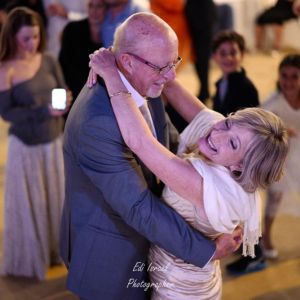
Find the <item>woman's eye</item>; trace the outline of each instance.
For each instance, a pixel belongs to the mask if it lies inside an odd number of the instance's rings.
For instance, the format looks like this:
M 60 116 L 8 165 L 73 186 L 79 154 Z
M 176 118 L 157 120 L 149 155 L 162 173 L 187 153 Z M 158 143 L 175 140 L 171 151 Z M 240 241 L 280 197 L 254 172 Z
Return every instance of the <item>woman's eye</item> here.
M 235 143 L 232 139 L 230 142 L 232 149 L 236 150 L 237 148 Z

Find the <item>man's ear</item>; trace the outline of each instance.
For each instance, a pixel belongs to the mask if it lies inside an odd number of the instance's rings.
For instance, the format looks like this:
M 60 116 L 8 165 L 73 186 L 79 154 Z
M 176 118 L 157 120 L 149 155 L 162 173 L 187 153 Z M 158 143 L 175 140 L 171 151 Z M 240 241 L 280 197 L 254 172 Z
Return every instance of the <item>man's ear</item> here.
M 120 68 L 120 70 L 126 73 L 132 74 L 133 67 L 132 64 L 132 60 L 131 56 L 125 53 L 122 53 L 119 57 L 118 64 Z

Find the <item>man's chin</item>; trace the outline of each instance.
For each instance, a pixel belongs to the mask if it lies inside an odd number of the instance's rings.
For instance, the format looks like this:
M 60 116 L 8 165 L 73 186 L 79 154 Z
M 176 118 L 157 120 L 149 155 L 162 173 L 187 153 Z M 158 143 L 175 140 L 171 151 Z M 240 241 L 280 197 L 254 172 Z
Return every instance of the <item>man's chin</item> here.
M 158 89 L 160 90 L 152 90 L 147 93 L 147 97 L 152 98 L 156 98 L 161 96 L 162 90 L 163 89 Z

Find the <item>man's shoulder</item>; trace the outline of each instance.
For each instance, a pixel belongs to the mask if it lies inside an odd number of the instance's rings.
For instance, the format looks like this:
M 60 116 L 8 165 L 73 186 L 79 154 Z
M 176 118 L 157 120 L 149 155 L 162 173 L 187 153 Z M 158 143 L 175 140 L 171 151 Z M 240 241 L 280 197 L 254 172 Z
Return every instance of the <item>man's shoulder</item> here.
M 82 89 L 75 102 L 69 114 L 67 122 L 67 126 L 72 128 L 66 128 L 72 131 L 74 130 L 78 132 L 85 132 L 97 128 L 97 130 L 109 130 L 116 131 L 118 127 L 116 119 L 107 93 L 106 87 L 102 85 L 98 82 L 94 87 L 90 88 L 86 86 Z
M 116 120 L 105 88 L 97 83 L 94 87 L 90 88 L 86 86 L 84 86 L 74 103 L 68 116 L 64 132 L 65 140 L 76 139 L 79 144 L 81 140 L 86 138 L 87 133 L 91 133 L 92 130 L 96 136 L 102 129 L 109 130 L 116 130 L 117 126 Z
M 111 114 L 112 110 L 107 92 L 106 87 L 100 83 L 102 82 L 98 82 L 90 89 L 86 84 L 82 89 L 77 98 L 72 108 L 71 112 L 78 116 L 83 115 L 87 115 L 87 117 L 97 116 L 105 114 Z

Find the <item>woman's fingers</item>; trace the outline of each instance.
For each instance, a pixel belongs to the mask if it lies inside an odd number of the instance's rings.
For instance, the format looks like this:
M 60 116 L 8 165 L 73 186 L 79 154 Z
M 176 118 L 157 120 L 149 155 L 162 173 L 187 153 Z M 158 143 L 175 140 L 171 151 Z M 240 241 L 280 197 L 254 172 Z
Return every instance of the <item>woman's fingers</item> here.
M 88 77 L 87 82 L 87 86 L 90 88 L 97 83 L 97 75 L 100 75 L 102 78 L 111 68 L 115 67 L 116 69 L 115 62 L 115 58 L 113 53 L 110 48 L 108 49 L 104 48 L 100 48 L 100 49 L 95 51 L 91 54 L 89 56 L 90 61 L 89 62 L 90 71 Z
M 90 88 L 94 86 L 96 84 L 97 80 L 97 75 L 94 71 L 93 69 L 90 69 L 87 81 L 87 86 Z

